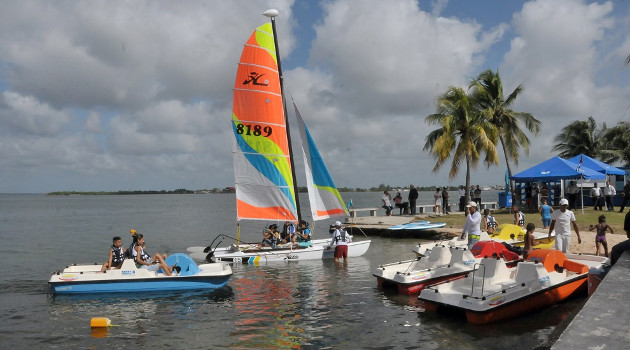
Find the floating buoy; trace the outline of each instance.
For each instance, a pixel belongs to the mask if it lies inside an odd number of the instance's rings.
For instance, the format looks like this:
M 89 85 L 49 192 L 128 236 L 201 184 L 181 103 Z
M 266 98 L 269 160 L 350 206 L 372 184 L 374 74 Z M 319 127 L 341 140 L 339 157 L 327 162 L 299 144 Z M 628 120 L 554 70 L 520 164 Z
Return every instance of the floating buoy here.
M 109 327 L 113 325 L 111 325 L 111 321 L 109 318 L 103 317 L 95 317 L 91 319 L 91 326 L 92 328 L 96 328 Z

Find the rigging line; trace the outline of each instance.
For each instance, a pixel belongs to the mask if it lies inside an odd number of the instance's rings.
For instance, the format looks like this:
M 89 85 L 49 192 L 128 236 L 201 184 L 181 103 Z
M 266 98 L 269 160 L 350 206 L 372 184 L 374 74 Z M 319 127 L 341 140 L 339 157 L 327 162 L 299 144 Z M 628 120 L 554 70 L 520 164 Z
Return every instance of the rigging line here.
M 618 123 L 622 121 L 626 116 L 628 112 L 628 111 L 630 108 L 630 103 L 626 108 L 625 112 L 624 113 L 620 119 L 619 119 Z

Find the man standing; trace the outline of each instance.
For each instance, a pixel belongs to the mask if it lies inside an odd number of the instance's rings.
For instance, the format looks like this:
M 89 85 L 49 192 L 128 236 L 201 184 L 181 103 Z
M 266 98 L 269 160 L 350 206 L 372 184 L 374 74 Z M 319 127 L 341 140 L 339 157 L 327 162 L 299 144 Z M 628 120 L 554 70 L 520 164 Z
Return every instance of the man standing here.
M 569 203 L 569 209 L 576 209 L 577 207 L 577 201 L 576 203 L 577 194 L 579 191 L 579 189 L 575 182 L 576 181 L 571 181 L 569 186 L 567 187 L 567 191 Z
M 476 243 L 480 241 L 481 230 L 480 226 L 482 217 L 480 213 L 477 210 L 477 203 L 472 201 L 465 207 L 469 212 L 466 218 L 466 222 L 461 235 L 461 239 L 465 239 L 467 234 L 468 238 L 468 249 L 471 249 Z
M 475 190 L 474 191 L 474 200 L 479 208 L 480 205 L 481 207 L 481 190 L 479 185 L 477 185 Z
M 327 249 L 331 249 L 333 245 L 335 245 L 334 260 L 336 262 L 338 262 L 339 258 L 343 258 L 345 263 L 347 262 L 348 254 L 348 244 L 351 240 L 351 236 L 342 228 L 340 221 L 335 221 L 335 227 L 336 229 L 332 235 L 332 239 Z
M 628 240 L 619 243 L 614 246 L 611 251 L 611 264 L 615 264 L 616 262 L 623 253 L 625 251 L 630 249 L 630 211 L 625 215 L 624 225 L 624 229 L 627 235 Z
M 416 188 L 411 183 L 408 198 L 409 203 L 410 207 L 410 211 L 411 215 L 415 215 L 416 213 L 416 203 L 418 196 L 418 192 Z
M 594 210 L 598 210 L 598 206 L 600 211 L 602 211 L 602 207 L 600 198 L 601 196 L 601 191 L 596 182 L 590 192 L 594 207 Z
M 551 239 L 551 234 L 555 227 L 556 234 L 555 237 L 555 249 L 563 252 L 564 253 L 568 253 L 570 244 L 571 234 L 571 225 L 572 225 L 576 233 L 578 240 L 578 244 L 580 244 L 581 240 L 578 226 L 573 212 L 568 209 L 568 200 L 564 198 L 560 200 L 560 210 L 557 210 L 552 213 L 552 220 L 549 229 L 548 238 Z
M 450 214 L 448 201 L 449 196 L 448 191 L 446 187 L 445 186 L 442 190 L 442 213 L 445 214 Z
M 620 213 L 624 211 L 627 201 L 630 201 L 630 179 L 629 179 L 623 189 L 623 191 L 621 194 L 622 198 L 622 202 L 620 210 Z
M 612 199 L 616 193 L 615 187 L 611 185 L 609 181 L 607 181 L 605 186 L 604 189 L 604 193 L 606 204 L 607 210 L 610 211 L 614 211 L 613 202 L 612 204 Z
M 465 208 L 465 204 L 466 190 L 464 186 L 462 185 L 461 184 L 458 190 L 459 200 L 459 211 L 462 212 L 463 212 Z

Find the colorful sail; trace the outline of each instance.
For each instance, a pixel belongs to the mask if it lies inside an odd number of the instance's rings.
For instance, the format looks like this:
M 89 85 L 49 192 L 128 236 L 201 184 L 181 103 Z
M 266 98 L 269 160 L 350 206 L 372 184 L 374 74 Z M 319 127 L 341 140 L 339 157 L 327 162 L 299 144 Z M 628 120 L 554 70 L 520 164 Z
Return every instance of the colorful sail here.
M 233 152 L 237 209 L 237 220 L 245 219 L 262 220 L 288 220 L 295 221 L 297 217 L 295 197 L 289 154 L 289 142 L 287 136 L 282 97 L 273 33 L 271 24 L 267 23 L 255 29 L 244 47 L 238 68 L 234 88 L 232 124 L 235 137 Z
M 294 102 L 295 113 L 298 123 L 302 145 L 309 198 L 313 220 L 322 220 L 327 218 L 347 215 L 347 209 L 330 175 L 309 131 L 298 110 Z

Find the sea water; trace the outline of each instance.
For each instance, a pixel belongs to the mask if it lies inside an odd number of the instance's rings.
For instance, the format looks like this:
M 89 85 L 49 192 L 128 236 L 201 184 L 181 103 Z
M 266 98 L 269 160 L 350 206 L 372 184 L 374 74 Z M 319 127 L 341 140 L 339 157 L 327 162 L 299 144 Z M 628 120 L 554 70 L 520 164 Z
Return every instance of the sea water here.
M 210 292 L 135 293 L 75 296 L 53 296 L 48 291 L 47 281 L 52 273 L 71 263 L 104 263 L 113 236 L 122 236 L 125 247 L 131 243 L 130 228 L 144 233 L 149 253 L 167 253 L 184 252 L 188 246 L 207 245 L 218 234 L 235 235 L 235 194 L 77 196 L 14 195 L 0 195 L 0 253 L 2 271 L 0 275 L 0 343 L 3 348 L 149 348 L 208 349 L 221 347 L 243 349 L 274 348 L 371 348 L 480 349 L 531 348 L 548 345 L 556 329 L 584 300 L 576 299 L 536 313 L 494 325 L 482 326 L 468 325 L 462 317 L 426 312 L 417 297 L 401 296 L 392 291 L 378 289 L 372 272 L 380 264 L 413 258 L 412 249 L 418 239 L 394 239 L 374 237 L 367 253 L 344 264 L 332 260 L 272 263 L 257 266 L 237 265 L 233 267 L 234 273 L 224 288 Z M 381 200 L 378 193 L 343 194 L 346 201 L 352 197 L 355 206 L 373 206 Z M 242 225 L 243 241 L 259 241 L 265 222 L 252 222 Z M 116 327 L 91 330 L 89 321 L 94 317 L 108 317 Z M 325 222 L 315 226 L 315 238 L 330 237 Z M 355 239 L 365 238 L 355 232 Z

